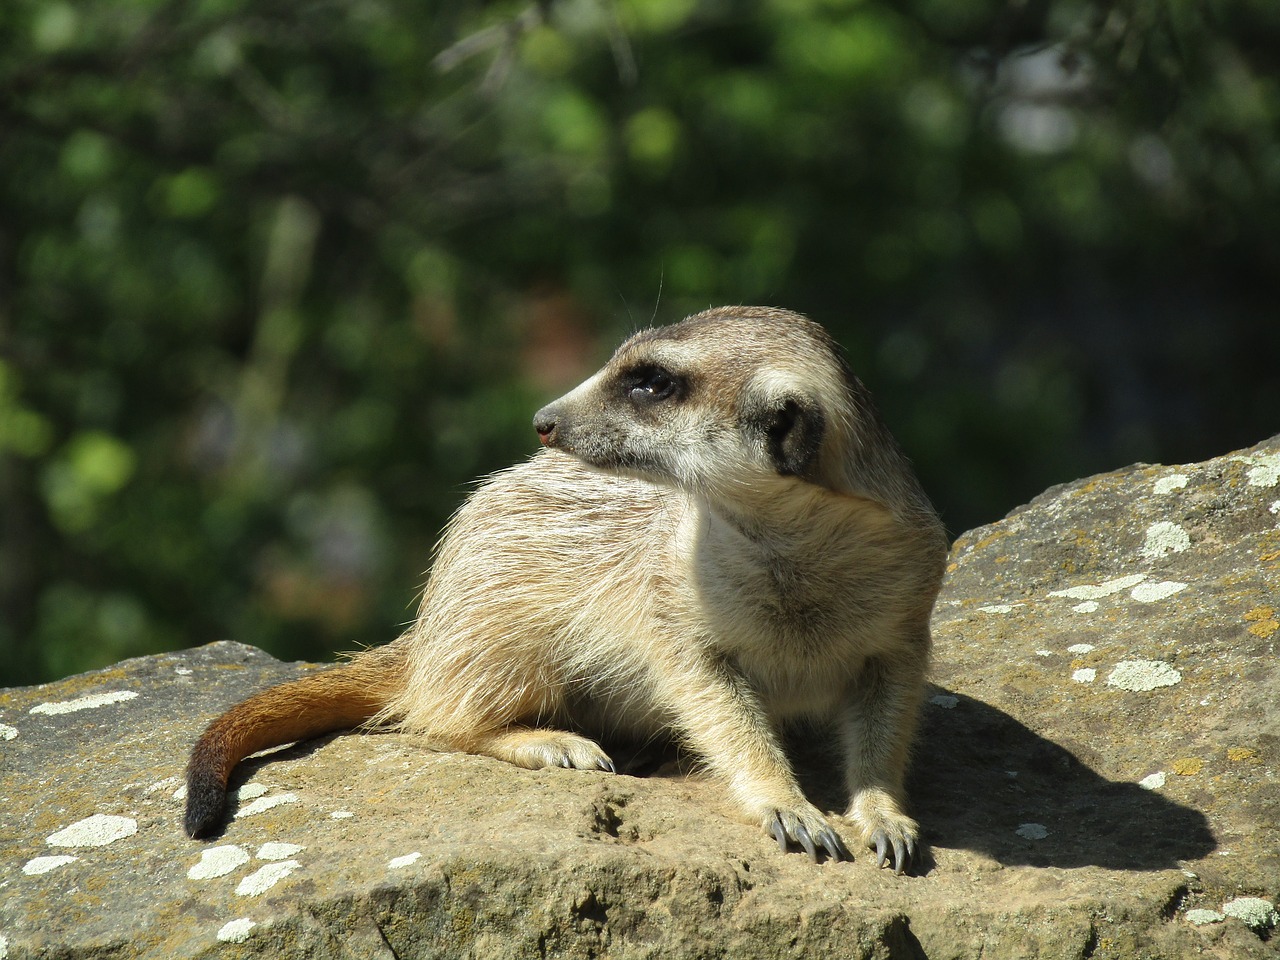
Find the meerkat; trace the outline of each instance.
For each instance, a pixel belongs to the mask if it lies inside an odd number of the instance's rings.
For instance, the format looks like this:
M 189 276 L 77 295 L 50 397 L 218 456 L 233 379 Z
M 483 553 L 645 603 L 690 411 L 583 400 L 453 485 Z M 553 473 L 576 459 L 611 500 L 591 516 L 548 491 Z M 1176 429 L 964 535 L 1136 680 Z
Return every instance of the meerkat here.
M 396 640 L 330 670 L 271 688 L 228 710 L 205 730 L 190 756 L 185 827 L 192 837 L 206 837 L 222 826 L 228 778 L 238 761 L 260 749 L 362 724 L 383 724 L 422 736 L 435 747 L 495 757 L 526 769 L 553 766 L 615 772 L 603 742 L 672 736 L 722 783 L 739 810 L 787 850 L 800 848 L 812 859 L 853 859 L 841 835 L 802 792 L 779 738 L 789 724 L 818 720 L 838 738 L 850 817 L 879 865 L 903 873 L 918 855 L 918 825 L 905 810 L 904 779 L 930 652 L 929 618 L 943 573 L 947 541 L 937 515 L 866 391 L 822 326 L 779 309 L 726 307 L 633 335 L 594 376 L 534 417 L 544 450 L 483 482 L 452 517 L 439 545 L 415 623 Z

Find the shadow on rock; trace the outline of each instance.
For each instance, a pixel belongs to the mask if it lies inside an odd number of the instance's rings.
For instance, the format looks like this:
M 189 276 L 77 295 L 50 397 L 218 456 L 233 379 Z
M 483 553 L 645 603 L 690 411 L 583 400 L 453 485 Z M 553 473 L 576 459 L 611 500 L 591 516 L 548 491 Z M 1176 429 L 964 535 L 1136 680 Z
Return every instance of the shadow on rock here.
M 932 687 L 929 694 L 956 698 L 954 708 L 944 709 L 930 703 L 925 709 L 908 786 L 913 812 L 922 824 L 925 840 L 936 848 L 977 850 L 1004 864 L 1070 868 L 1089 865 L 1122 870 L 1154 870 L 1176 868 L 1180 861 L 1197 859 L 1210 853 L 1217 845 L 1204 814 L 1132 783 L 1110 781 L 1092 770 L 1067 749 L 1035 733 L 1005 712 L 975 699 Z
M 921 822 L 924 842 L 933 848 L 974 850 L 1005 864 L 1070 868 L 1090 865 L 1119 870 L 1162 870 L 1205 856 L 1218 846 L 1203 814 L 1135 784 L 1107 780 L 1062 746 L 1037 734 L 1003 711 L 972 698 L 931 686 L 929 696 L 955 697 L 955 706 L 947 710 L 931 703 L 925 708 L 908 783 L 911 813 Z M 845 806 L 840 762 L 831 754 L 831 737 L 799 730 L 787 743 L 807 795 L 823 809 L 840 810 Z M 686 768 L 666 742 L 637 749 L 610 743 L 621 769 L 632 776 L 679 776 Z M 246 760 L 233 775 L 230 786 L 234 791 L 270 763 L 303 758 L 338 736 L 370 736 L 345 731 L 281 748 Z M 240 804 L 231 796 L 228 814 L 233 815 Z M 923 868 L 927 872 L 930 859 L 926 850 Z

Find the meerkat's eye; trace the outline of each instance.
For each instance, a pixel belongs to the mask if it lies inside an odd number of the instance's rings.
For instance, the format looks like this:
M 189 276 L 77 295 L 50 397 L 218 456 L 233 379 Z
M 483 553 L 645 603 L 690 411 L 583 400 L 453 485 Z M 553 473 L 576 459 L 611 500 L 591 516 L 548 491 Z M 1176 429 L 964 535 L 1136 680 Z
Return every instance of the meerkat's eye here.
M 629 399 L 638 404 L 652 404 L 669 398 L 677 392 L 679 379 L 664 368 L 657 366 L 647 366 L 635 370 L 624 381 Z

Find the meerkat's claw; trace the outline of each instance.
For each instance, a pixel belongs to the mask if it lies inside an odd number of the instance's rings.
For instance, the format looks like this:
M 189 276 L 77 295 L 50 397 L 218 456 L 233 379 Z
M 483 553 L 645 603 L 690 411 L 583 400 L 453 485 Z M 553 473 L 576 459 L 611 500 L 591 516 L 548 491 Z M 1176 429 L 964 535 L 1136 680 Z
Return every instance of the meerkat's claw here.
M 909 869 L 918 852 L 914 838 L 889 837 L 884 830 L 877 830 L 870 839 L 870 844 L 875 846 L 877 868 L 892 864 L 895 875 L 901 875 Z M 892 851 L 892 860 L 890 860 L 890 851 Z
M 819 863 L 821 853 L 828 859 L 836 861 L 853 861 L 853 856 L 835 830 L 829 826 L 824 825 L 811 831 L 798 817 L 790 827 L 784 821 L 784 814 L 780 811 L 775 811 L 768 825 L 768 829 L 783 853 L 789 852 L 792 844 L 799 845 L 813 863 Z
M 819 832 L 819 837 L 821 844 L 833 860 L 851 862 L 854 858 L 852 854 L 834 829 L 827 827 Z
M 812 837 L 806 828 L 803 823 L 798 823 L 793 831 L 797 840 L 808 856 L 811 862 L 816 863 L 818 859 L 817 850 Z
M 779 816 L 776 812 L 769 827 L 771 834 L 778 843 L 780 850 L 784 854 L 788 852 L 788 839 L 786 830 L 781 821 Z

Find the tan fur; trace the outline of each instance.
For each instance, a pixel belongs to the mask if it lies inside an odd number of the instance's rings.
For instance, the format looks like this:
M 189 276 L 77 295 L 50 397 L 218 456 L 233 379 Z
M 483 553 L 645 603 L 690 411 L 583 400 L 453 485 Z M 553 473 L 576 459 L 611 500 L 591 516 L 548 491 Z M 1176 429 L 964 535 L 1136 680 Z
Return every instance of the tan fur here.
M 268 690 L 216 720 L 192 754 L 191 775 L 224 785 L 234 763 L 251 749 L 373 719 L 421 735 L 440 747 L 495 756 L 518 765 L 612 769 L 603 741 L 674 734 L 722 780 L 739 807 L 780 841 L 839 858 L 849 855 L 826 819 L 803 795 L 778 740 L 781 726 L 796 720 L 829 722 L 843 745 L 850 816 L 861 826 L 862 838 L 901 871 L 915 852 L 917 828 L 904 809 L 903 778 L 929 656 L 928 617 L 942 576 L 945 534 L 905 459 L 821 327 L 792 313 L 756 308 L 722 308 L 629 339 L 598 374 L 539 413 L 534 422 L 549 448 L 483 483 L 455 515 L 442 538 L 417 620 L 402 638 L 329 673 Z M 188 830 L 207 833 L 208 811 L 190 816 Z

